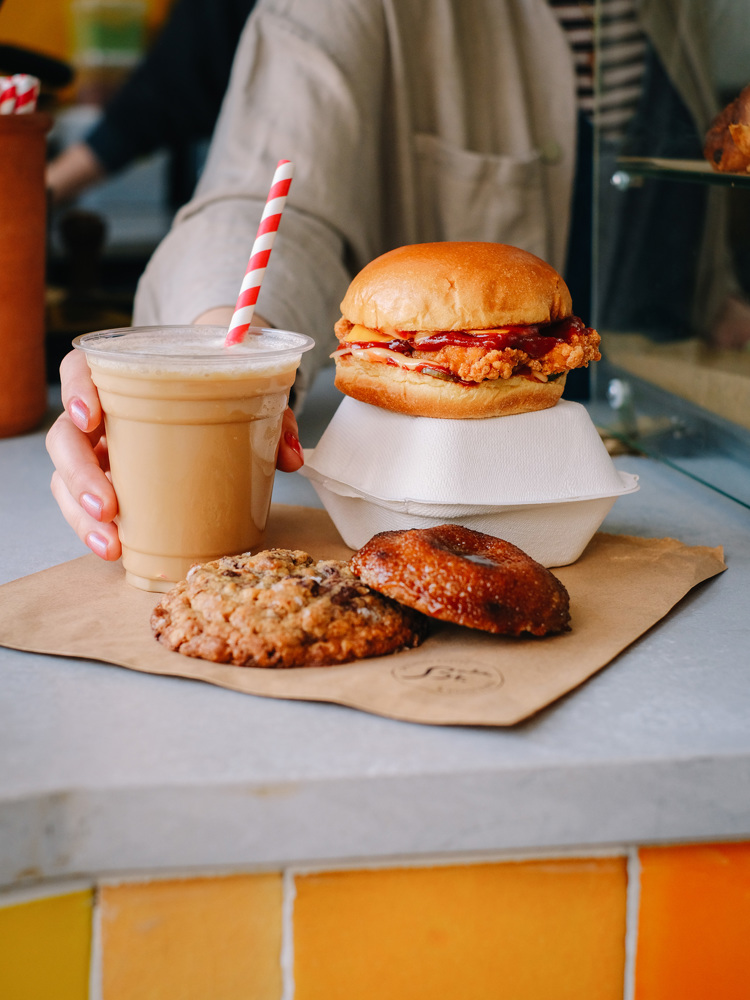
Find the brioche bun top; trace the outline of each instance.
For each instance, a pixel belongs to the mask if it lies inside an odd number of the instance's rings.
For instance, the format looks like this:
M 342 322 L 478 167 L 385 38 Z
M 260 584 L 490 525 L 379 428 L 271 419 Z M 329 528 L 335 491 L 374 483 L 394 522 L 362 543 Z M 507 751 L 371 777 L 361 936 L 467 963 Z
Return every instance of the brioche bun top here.
M 535 255 L 516 247 L 497 243 L 448 241 L 403 246 L 386 253 L 367 264 L 352 281 L 341 304 L 342 313 L 350 322 L 374 329 L 454 331 L 491 329 L 504 326 L 546 323 L 572 315 L 571 295 L 564 281 L 553 267 Z

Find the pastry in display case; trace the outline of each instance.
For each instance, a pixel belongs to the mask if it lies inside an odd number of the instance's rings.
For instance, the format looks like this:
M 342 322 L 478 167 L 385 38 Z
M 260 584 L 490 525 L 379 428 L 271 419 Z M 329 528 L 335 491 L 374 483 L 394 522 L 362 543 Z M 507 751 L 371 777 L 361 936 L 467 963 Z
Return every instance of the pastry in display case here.
M 750 83 L 716 116 L 707 133 L 704 148 L 704 156 L 714 170 L 734 174 L 750 173 Z
M 632 112 L 616 134 L 607 127 L 607 114 L 627 70 L 610 71 L 602 44 L 611 6 L 601 0 L 596 4 L 599 46 L 596 54 L 592 321 L 602 335 L 602 360 L 597 367 L 592 403 L 598 421 L 630 448 L 665 460 L 746 504 L 750 504 L 750 81 L 746 4 L 704 4 L 697 0 L 662 0 L 637 7 L 643 47 L 631 57 L 640 69 L 636 77 L 631 69 Z

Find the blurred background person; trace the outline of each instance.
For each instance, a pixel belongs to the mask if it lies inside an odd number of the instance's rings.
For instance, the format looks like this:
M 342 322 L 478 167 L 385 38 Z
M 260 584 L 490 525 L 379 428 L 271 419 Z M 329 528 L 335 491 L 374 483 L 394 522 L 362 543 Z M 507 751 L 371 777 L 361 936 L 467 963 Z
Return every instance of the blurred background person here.
M 173 152 L 170 190 L 176 207 L 191 196 L 196 173 L 188 168 L 190 145 L 211 137 L 227 87 L 233 58 L 243 27 L 256 0 L 176 0 L 160 33 L 129 77 L 106 105 L 99 120 L 81 140 L 73 142 L 54 157 L 47 166 L 46 181 L 54 206 L 66 203 L 99 182 L 120 172 L 138 159 L 165 148 Z

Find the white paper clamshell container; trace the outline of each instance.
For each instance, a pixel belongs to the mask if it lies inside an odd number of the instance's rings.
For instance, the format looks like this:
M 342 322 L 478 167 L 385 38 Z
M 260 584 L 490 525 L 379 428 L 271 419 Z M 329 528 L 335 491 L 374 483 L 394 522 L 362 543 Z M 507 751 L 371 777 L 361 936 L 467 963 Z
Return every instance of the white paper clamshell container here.
M 584 406 L 563 399 L 553 408 L 532 413 L 479 420 L 447 420 L 401 415 L 345 397 L 314 450 L 305 452 L 306 464 L 301 471 L 311 482 L 346 544 L 357 549 L 379 531 L 456 523 L 506 539 L 546 566 L 567 565 L 579 556 L 619 496 L 638 490 L 637 477 L 617 471 Z

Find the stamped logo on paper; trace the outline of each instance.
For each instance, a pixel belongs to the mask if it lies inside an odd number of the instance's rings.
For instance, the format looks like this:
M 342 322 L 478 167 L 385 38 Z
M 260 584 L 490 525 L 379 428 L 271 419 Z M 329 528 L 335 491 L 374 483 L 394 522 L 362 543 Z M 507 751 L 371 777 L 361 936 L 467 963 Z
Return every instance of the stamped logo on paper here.
M 445 663 L 411 665 L 404 663 L 393 667 L 391 671 L 396 680 L 429 692 L 444 694 L 456 694 L 473 692 L 502 686 L 504 678 L 501 672 L 491 665 L 467 666 Z

